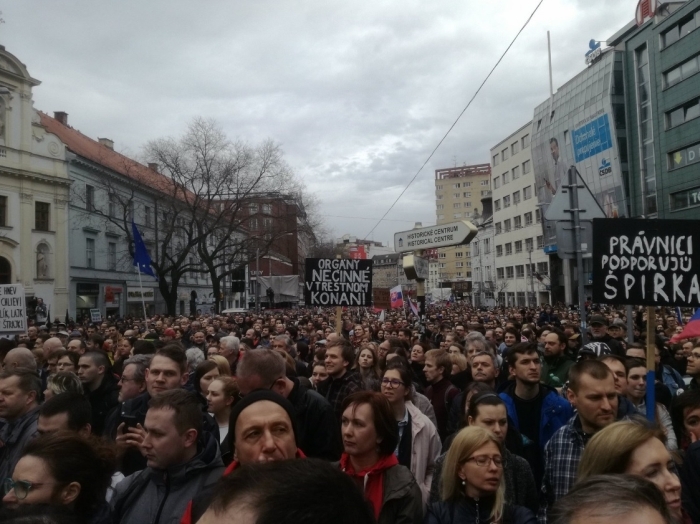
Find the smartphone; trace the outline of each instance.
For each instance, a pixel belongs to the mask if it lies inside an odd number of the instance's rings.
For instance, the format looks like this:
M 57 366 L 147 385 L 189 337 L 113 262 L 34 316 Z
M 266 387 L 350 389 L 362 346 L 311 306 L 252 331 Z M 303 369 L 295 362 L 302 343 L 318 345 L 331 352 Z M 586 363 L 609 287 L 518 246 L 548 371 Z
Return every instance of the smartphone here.
M 137 418 L 135 414 L 131 412 L 131 407 L 129 402 L 124 402 L 121 408 L 121 412 L 120 416 L 121 420 L 125 425 L 127 429 L 131 427 L 136 427 L 137 423 Z

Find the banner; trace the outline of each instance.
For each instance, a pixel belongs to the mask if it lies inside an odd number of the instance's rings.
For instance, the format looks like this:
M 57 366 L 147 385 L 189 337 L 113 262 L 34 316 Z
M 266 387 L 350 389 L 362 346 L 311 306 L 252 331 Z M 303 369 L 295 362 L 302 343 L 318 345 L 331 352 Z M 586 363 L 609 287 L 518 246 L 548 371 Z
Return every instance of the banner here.
M 391 307 L 390 290 L 386 288 L 373 288 L 373 303 L 375 308 L 382 309 L 390 309 Z
M 390 289 L 390 302 L 391 308 L 403 308 L 403 297 L 401 287 L 400 285 Z
M 700 220 L 611 219 L 593 219 L 593 301 L 598 303 L 658 306 L 676 306 L 687 307 L 700 306 Z
M 305 269 L 304 298 L 306 306 L 372 306 L 372 260 L 322 259 L 307 258 Z
M 20 284 L 14 284 L 12 285 L 0 285 L 0 334 L 19 333 L 25 333 L 27 330 L 27 320 L 24 287 Z

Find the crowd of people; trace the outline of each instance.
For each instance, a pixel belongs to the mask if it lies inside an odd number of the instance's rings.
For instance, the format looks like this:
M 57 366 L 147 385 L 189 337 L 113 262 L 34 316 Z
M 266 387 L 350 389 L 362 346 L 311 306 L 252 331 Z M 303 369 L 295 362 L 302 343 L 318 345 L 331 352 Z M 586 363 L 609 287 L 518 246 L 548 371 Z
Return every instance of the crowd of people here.
M 399 310 L 380 313 L 360 307 L 343 311 L 337 326 L 335 310 L 290 309 L 245 314 L 110 320 L 102 323 L 33 325 L 23 334 L 0 340 L 0 481 L 4 482 L 0 522 L 105 524 L 176 523 L 310 523 L 449 524 L 700 523 L 700 340 L 670 341 L 687 319 L 658 308 L 655 328 L 656 370 L 654 422 L 646 420 L 646 316 L 640 308 L 628 319 L 623 311 L 590 305 L 585 314 L 589 333 L 581 333 L 579 312 L 562 307 L 477 309 L 458 303 L 429 306 L 423 323 Z

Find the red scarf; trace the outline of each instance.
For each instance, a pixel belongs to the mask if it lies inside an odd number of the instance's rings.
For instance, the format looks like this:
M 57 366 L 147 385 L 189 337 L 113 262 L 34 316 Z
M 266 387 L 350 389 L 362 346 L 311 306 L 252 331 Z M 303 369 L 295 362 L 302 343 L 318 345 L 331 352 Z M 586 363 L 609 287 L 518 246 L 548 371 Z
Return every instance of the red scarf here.
M 363 479 L 365 497 L 372 505 L 374 512 L 375 518 L 378 519 L 382 507 L 384 491 L 384 472 L 388 469 L 399 464 L 396 456 L 392 454 L 382 457 L 373 465 L 360 471 L 355 471 L 347 454 L 343 453 L 340 460 L 341 469 L 350 476 Z

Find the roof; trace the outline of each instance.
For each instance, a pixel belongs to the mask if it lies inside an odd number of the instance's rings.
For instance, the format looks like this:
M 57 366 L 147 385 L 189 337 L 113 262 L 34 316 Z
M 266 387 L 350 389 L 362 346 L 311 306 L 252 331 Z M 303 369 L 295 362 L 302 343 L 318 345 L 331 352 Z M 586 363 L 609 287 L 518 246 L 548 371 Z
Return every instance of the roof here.
M 115 151 L 93 139 L 88 137 L 72 127 L 64 125 L 53 117 L 39 111 L 42 125 L 51 133 L 57 135 L 70 151 L 77 155 L 121 174 L 145 186 L 171 194 L 175 193 L 174 184 L 171 179 L 138 162 Z

